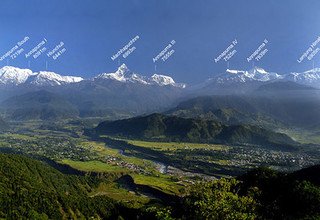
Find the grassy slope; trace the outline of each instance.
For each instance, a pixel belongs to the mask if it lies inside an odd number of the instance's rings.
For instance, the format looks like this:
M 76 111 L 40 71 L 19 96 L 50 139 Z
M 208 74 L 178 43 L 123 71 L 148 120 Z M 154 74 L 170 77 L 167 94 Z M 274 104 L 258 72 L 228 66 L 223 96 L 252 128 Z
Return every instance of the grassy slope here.
M 70 218 L 77 218 L 94 216 L 107 217 L 115 211 L 115 203 L 106 197 L 88 197 L 89 193 L 103 181 L 91 177 L 71 176 L 63 174 L 51 167 L 41 162 L 28 158 L 22 156 L 6 154 L 0 154 L 0 218 L 11 218 L 18 219 L 22 217 L 32 219 L 39 215 L 53 219 Z M 91 206 L 96 203 L 100 203 L 101 207 Z M 100 212 L 99 208 L 104 208 L 106 211 Z M 89 208 L 84 208 L 85 205 Z M 84 205 L 83 207 L 79 203 Z

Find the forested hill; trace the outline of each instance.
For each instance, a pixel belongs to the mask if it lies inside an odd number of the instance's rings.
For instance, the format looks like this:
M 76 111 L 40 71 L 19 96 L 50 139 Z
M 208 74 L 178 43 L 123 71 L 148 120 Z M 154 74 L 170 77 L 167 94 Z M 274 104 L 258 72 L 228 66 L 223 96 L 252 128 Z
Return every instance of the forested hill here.
M 97 126 L 96 131 L 98 134 L 102 134 L 118 136 L 129 138 L 143 139 L 157 141 L 197 142 L 208 143 L 241 144 L 250 144 L 267 146 L 272 147 L 280 147 L 289 149 L 293 149 L 296 144 L 291 138 L 286 135 L 250 125 L 234 125 L 228 126 L 213 120 L 186 118 L 182 118 L 174 116 L 168 116 L 160 114 L 151 114 L 151 115 L 115 121 L 106 121 L 101 123 Z
M 65 175 L 51 167 L 43 163 L 26 157 L 7 154 L 0 154 L 0 219 L 71 219 L 82 218 L 87 219 L 91 217 L 99 218 L 116 218 L 119 214 L 121 207 L 118 203 L 104 196 L 89 197 L 88 194 L 100 181 L 93 177 L 88 177 L 69 175 Z
M 180 202 L 171 204 L 166 207 L 149 204 L 141 209 L 127 209 L 119 203 L 103 195 L 91 197 L 87 194 L 103 180 L 94 177 L 86 176 L 65 175 L 44 163 L 22 156 L 6 154 L 0 154 L 0 219 L 139 219 L 166 219 L 170 220 L 177 219 L 229 219 L 320 219 L 320 184 L 319 173 L 320 165 L 301 170 L 290 174 L 280 173 L 267 168 L 254 169 L 241 177 L 201 182 L 186 188 L 186 195 L 180 198 Z

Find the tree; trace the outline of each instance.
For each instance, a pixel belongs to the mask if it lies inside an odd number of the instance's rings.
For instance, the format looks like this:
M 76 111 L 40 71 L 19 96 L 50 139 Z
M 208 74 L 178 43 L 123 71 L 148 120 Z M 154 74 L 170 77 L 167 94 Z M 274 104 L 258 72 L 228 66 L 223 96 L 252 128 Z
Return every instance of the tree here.
M 214 220 L 227 219 L 256 219 L 256 203 L 254 199 L 250 196 L 241 196 L 237 194 L 239 182 L 235 179 L 221 179 L 205 183 L 197 184 L 191 188 L 190 195 L 185 198 L 185 211 L 186 215 L 190 216 L 194 219 L 210 219 Z

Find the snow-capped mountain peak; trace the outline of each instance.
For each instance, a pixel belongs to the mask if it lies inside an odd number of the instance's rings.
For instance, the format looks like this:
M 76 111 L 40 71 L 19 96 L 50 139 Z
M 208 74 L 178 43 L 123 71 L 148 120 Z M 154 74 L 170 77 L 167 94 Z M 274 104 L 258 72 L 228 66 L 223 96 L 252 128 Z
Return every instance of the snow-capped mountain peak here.
M 140 83 L 146 85 L 152 85 L 165 86 L 170 85 L 176 87 L 184 88 L 186 84 L 178 84 L 169 76 L 158 74 L 154 74 L 149 78 L 145 76 L 140 75 L 129 70 L 129 68 L 124 64 L 122 64 L 117 70 L 116 72 L 112 73 L 104 73 L 100 74 L 93 79 L 96 80 L 102 79 L 109 80 L 113 80 L 121 82 L 125 82 Z
M 254 68 L 249 71 L 250 72 L 254 73 L 255 74 L 259 73 L 260 74 L 268 74 L 268 72 L 262 68 L 255 66 Z
M 60 85 L 79 82 L 83 80 L 84 79 L 80 77 L 66 76 L 62 76 L 56 73 L 52 72 L 43 71 L 37 72 L 33 72 L 29 69 L 22 69 L 15 67 L 9 66 L 5 66 L 0 69 L 0 84 L 5 85 L 10 85 L 31 84 L 41 86 L 45 86 L 49 85 L 51 86 Z
M 161 86 L 168 85 L 174 85 L 175 83 L 175 82 L 172 77 L 167 76 L 158 74 L 153 74 L 151 77 L 151 82 L 153 82 Z
M 255 67 L 251 69 L 252 70 L 246 71 L 240 70 L 228 69 L 227 68 L 226 73 L 233 74 L 244 74 L 248 75 L 263 74 L 268 74 L 268 72 L 262 68 L 258 67 Z
M 285 76 L 285 79 L 288 80 L 305 84 L 313 86 L 320 87 L 320 68 L 316 68 L 300 73 L 294 72 L 290 73 Z
M 263 82 L 267 81 L 274 80 L 282 78 L 282 76 L 276 73 L 270 72 L 268 72 L 262 68 L 258 67 L 255 67 L 249 71 L 248 71 L 244 74 L 249 78 L 253 80 L 259 81 L 263 81 Z
M 183 83 L 176 83 L 173 79 L 172 77 L 160 74 L 153 74 L 149 80 L 150 84 L 155 84 L 161 86 L 168 86 L 168 85 L 181 88 L 186 88 L 187 85 Z
M 310 74 L 320 73 L 320 68 L 316 68 L 303 72 L 306 73 L 312 73 Z
M 241 70 L 228 69 L 227 68 L 226 73 L 233 74 L 240 74 L 246 72 Z
M 68 76 L 62 76 L 56 73 L 52 72 L 45 71 L 41 71 L 30 77 L 29 77 L 28 81 L 30 84 L 44 86 L 50 86 L 61 85 L 66 84 L 79 82 L 83 80 L 84 79 L 80 77 Z
M 109 79 L 123 82 L 127 81 L 126 76 L 130 71 L 126 65 L 127 64 L 122 64 L 117 70 L 116 72 L 112 73 L 103 73 L 98 75 L 95 79 Z
M 118 69 L 116 72 L 120 73 L 118 74 L 124 75 L 129 72 L 130 72 L 130 71 L 126 64 L 123 63 Z
M 227 69 L 225 73 L 219 75 L 209 80 L 211 81 L 215 81 L 221 85 L 227 83 L 227 84 L 234 83 L 244 83 L 248 82 L 257 81 L 264 82 L 272 80 L 280 79 L 283 77 L 282 76 L 276 73 L 270 72 L 267 71 L 262 68 L 258 67 L 254 67 L 254 68 L 248 71 L 240 70 Z
M 129 79 L 128 77 L 128 81 L 132 82 L 136 82 L 144 84 L 148 84 L 148 79 L 145 77 L 138 74 L 133 73 L 130 77 Z
M 10 85 L 18 85 L 26 82 L 27 78 L 35 74 L 31 70 L 27 69 L 22 69 L 10 66 L 5 66 L 0 69 L 0 82 L 1 84 Z
M 203 85 L 206 86 L 212 84 L 220 88 L 226 86 L 228 87 L 248 83 L 263 83 L 279 81 L 292 81 L 297 83 L 306 85 L 318 88 L 320 88 L 320 68 L 316 68 L 303 72 L 293 72 L 284 74 L 280 74 L 273 72 L 266 71 L 265 69 L 259 67 L 255 67 L 249 70 L 241 70 L 227 69 L 226 72 L 215 76 L 207 80 Z

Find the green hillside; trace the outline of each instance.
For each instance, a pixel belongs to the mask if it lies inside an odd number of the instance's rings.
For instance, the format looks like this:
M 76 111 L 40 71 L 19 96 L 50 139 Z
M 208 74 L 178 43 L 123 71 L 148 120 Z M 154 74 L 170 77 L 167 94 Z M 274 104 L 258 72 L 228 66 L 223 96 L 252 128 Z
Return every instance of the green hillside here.
M 153 114 L 146 116 L 109 122 L 109 121 L 100 123 L 96 129 L 96 133 L 136 139 L 140 139 L 156 141 L 196 142 L 201 143 L 213 143 L 236 144 L 250 144 L 267 146 L 272 147 L 290 147 L 297 144 L 291 138 L 286 135 L 249 125 L 235 125 L 227 126 L 213 120 L 186 118 L 182 118 L 174 116 L 168 116 L 160 114 Z
M 92 217 L 109 218 L 117 216 L 121 206 L 107 197 L 101 196 L 89 197 L 88 193 L 94 189 L 98 184 L 100 180 L 90 177 L 86 177 L 70 175 L 65 175 L 41 162 L 21 156 L 5 154 L 0 154 L 0 219 L 19 219 L 23 218 L 28 219 L 66 219 L 87 218 Z
M 265 168 L 261 168 L 253 170 L 237 179 L 225 179 L 197 184 L 191 188 L 189 195 L 184 198 L 183 213 L 190 219 L 211 219 L 215 220 L 224 219 L 301 219 L 320 219 L 320 189 L 318 173 L 320 172 L 318 165 L 310 168 L 289 174 L 281 173 Z
M 165 207 L 154 203 L 146 204 L 140 209 L 127 208 L 119 203 L 101 194 L 91 193 L 106 179 L 102 177 L 67 175 L 60 172 L 42 162 L 22 156 L 6 154 L 0 154 L 0 219 L 149 219 L 165 219 L 169 220 L 176 219 L 310 219 L 320 219 L 320 191 L 319 166 L 315 166 L 290 173 L 280 173 L 267 168 L 255 169 L 237 178 L 222 179 L 210 181 L 199 181 L 185 188 L 185 195 L 177 201 L 167 202 Z M 116 180 L 120 184 L 135 187 L 143 185 L 136 185 L 128 174 Z M 121 188 L 110 189 L 115 193 L 122 190 Z M 155 191 L 145 186 L 145 190 L 150 193 Z

